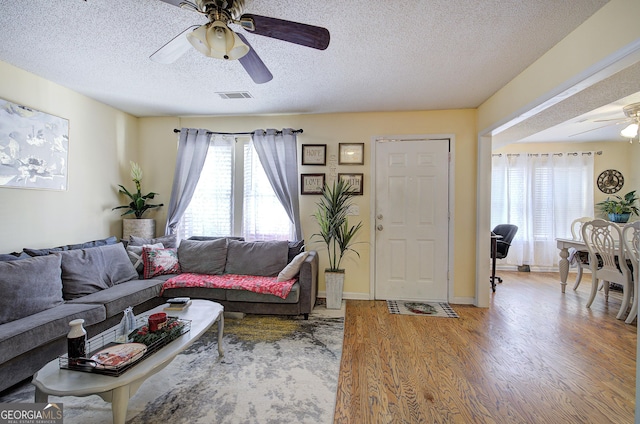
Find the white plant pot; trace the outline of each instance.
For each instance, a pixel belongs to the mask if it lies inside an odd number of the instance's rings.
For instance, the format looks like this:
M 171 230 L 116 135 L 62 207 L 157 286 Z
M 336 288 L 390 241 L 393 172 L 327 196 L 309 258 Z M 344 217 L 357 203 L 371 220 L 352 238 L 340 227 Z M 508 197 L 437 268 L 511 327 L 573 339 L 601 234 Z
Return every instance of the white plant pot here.
M 139 237 L 146 238 L 155 238 L 155 219 L 123 219 L 122 222 L 123 227 L 122 240 L 129 240 L 129 236 L 132 235 Z
M 341 309 L 342 305 L 342 296 L 344 284 L 345 272 L 335 272 L 325 271 L 326 299 L 326 309 Z

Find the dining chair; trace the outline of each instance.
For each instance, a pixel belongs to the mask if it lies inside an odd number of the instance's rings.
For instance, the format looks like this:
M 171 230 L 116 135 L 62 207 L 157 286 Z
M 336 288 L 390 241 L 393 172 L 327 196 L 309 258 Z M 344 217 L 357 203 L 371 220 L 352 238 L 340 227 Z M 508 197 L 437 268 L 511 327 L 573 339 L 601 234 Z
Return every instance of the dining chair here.
M 633 286 L 633 301 L 631 309 L 625 321 L 626 323 L 631 324 L 636 317 L 638 312 L 638 295 L 640 275 L 640 220 L 626 224 L 623 228 L 622 234 L 626 249 L 627 259 L 631 262 Z
M 581 282 L 582 277 L 584 269 L 589 269 L 590 267 L 588 257 L 588 253 L 579 251 L 575 251 L 574 254 L 575 262 L 574 262 L 577 266 L 577 274 L 575 283 L 572 290 L 577 290 Z M 588 222 L 594 219 L 593 217 L 583 217 L 575 219 L 572 223 L 570 228 L 573 240 L 579 241 L 583 240 L 582 236 L 581 229 L 584 223 Z
M 622 235 L 622 229 L 614 223 L 600 219 L 585 222 L 581 229 L 583 240 L 589 252 L 589 261 L 592 274 L 592 284 L 590 297 L 585 307 L 590 308 L 597 294 L 599 280 L 604 282 L 605 301 L 608 301 L 610 283 L 619 283 L 623 289 L 622 303 L 616 318 L 621 320 L 628 309 L 631 297 L 632 287 L 631 273 L 628 268 L 625 258 L 625 246 Z

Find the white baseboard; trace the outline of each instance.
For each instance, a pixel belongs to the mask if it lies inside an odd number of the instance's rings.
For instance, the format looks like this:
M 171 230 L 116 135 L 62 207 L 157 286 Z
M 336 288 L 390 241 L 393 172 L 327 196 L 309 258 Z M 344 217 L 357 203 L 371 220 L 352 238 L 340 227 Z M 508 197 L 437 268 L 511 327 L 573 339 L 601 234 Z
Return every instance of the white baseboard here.
M 345 292 L 343 294 L 343 299 L 356 300 L 371 300 L 369 293 Z M 473 305 L 475 302 L 475 298 L 471 297 L 457 297 L 452 300 L 448 303 L 456 304 Z M 322 298 L 326 298 L 326 291 L 319 291 L 316 297 Z
M 448 303 L 454 304 L 473 305 L 475 304 L 475 298 L 471 297 L 455 297 Z
M 343 292 L 343 299 L 358 300 L 371 300 L 369 293 L 346 292 Z M 319 291 L 317 295 L 317 297 L 322 298 L 326 298 L 326 291 Z

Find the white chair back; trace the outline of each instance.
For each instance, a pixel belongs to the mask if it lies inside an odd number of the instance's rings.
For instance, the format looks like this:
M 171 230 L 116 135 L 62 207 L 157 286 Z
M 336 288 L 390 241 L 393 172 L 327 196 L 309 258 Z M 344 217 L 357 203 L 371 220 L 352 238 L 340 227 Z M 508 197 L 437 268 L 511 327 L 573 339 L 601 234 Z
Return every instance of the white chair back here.
M 633 270 L 632 277 L 634 288 L 633 304 L 630 313 L 626 320 L 627 323 L 631 323 L 638 313 L 638 295 L 640 275 L 640 220 L 626 224 L 623 228 L 622 235 L 625 245 L 627 257 L 631 262 Z
M 592 274 L 592 294 L 586 306 L 591 306 L 597 292 L 598 280 L 605 281 L 605 291 L 608 295 L 608 283 L 613 282 L 623 286 L 623 300 L 617 318 L 621 319 L 625 314 L 630 302 L 632 289 L 631 284 L 631 276 L 625 258 L 625 245 L 622 234 L 622 229 L 614 223 L 599 218 L 591 221 L 584 223 L 581 229 L 583 240 L 589 252 L 589 258 Z
M 572 235 L 572 239 L 575 240 L 583 240 L 581 230 L 584 223 L 588 222 L 594 219 L 595 218 L 589 217 L 583 217 L 575 219 L 571 224 L 571 227 L 570 227 Z

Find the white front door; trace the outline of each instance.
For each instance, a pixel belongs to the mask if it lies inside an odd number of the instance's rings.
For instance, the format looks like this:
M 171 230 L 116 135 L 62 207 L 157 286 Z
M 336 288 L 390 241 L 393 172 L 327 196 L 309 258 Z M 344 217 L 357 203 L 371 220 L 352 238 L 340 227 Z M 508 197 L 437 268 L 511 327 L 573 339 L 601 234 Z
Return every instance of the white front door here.
M 426 140 L 377 141 L 375 148 L 375 298 L 389 300 L 448 301 L 448 247 L 449 139 Z

